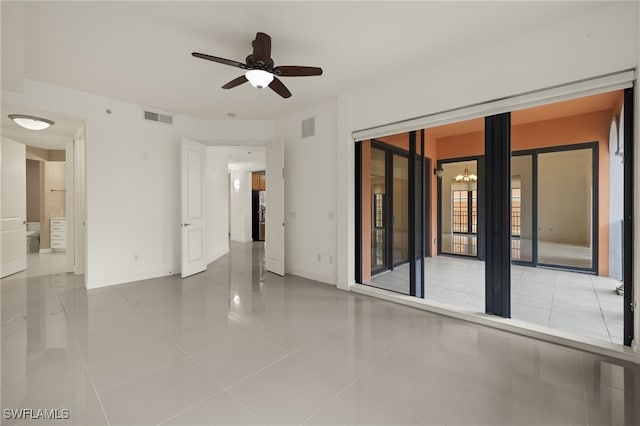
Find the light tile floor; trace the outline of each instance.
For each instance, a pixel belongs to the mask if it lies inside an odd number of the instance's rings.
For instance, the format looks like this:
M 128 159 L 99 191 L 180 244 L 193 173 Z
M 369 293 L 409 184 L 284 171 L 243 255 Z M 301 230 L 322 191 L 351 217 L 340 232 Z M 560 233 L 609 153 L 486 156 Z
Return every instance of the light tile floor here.
M 512 318 L 555 329 L 622 345 L 623 337 L 623 298 L 614 292 L 620 281 L 614 279 L 587 274 L 543 268 L 536 268 L 514 265 L 511 270 L 512 284 Z M 484 262 L 473 259 L 450 256 L 438 256 L 425 259 L 425 298 L 473 312 L 484 312 L 485 302 L 484 275 Z M 409 269 L 407 264 L 397 269 L 380 275 L 372 279 L 373 286 L 405 294 L 409 294 Z
M 182 280 L 173 276 L 89 291 L 82 289 L 82 277 L 65 274 L 2 280 L 2 408 L 68 408 L 69 420 L 31 421 L 37 425 L 229 425 L 233 424 L 378 425 L 556 424 L 637 425 L 640 421 L 640 366 L 615 360 L 352 293 L 296 276 L 281 277 L 265 272 L 263 244 L 232 244 L 230 253 L 214 263 L 204 273 Z M 3 424 L 16 424 L 13 420 L 3 419 Z
M 67 257 L 65 252 L 52 252 L 50 253 L 27 253 L 27 269 L 12 275 L 6 278 L 12 279 L 16 278 L 33 277 L 45 275 L 52 275 L 68 272 L 67 263 Z

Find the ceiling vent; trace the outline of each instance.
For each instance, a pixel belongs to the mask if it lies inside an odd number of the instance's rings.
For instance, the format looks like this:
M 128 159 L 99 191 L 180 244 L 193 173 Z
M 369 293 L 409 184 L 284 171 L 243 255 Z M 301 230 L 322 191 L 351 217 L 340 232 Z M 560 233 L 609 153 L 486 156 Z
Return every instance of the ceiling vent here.
M 311 117 L 302 121 L 302 138 L 305 138 L 315 136 L 315 117 Z
M 144 111 L 144 119 L 146 120 L 163 123 L 171 125 L 173 124 L 173 117 L 169 115 L 161 114 L 156 112 L 148 111 Z

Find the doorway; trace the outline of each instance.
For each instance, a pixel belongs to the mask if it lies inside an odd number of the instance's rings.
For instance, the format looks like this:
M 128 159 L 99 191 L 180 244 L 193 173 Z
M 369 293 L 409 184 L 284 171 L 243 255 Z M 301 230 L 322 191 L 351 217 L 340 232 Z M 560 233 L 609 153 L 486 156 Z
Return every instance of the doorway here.
M 13 216 L 17 225 L 14 230 L 16 241 L 12 244 L 6 239 L 10 236 L 3 234 L 3 247 L 13 248 L 2 253 L 2 264 L 6 263 L 11 258 L 18 259 L 19 268 L 3 268 L 3 278 L 22 278 L 71 272 L 80 275 L 84 274 L 85 250 L 85 192 L 84 122 L 80 119 L 60 114 L 3 104 L 2 108 L 7 112 L 26 113 L 51 119 L 55 124 L 39 133 L 25 129 L 12 122 L 3 121 L 2 138 L 3 149 L 13 146 L 15 155 L 2 157 L 3 171 L 8 173 L 2 193 L 3 202 L 20 198 L 20 208 L 11 214 L 3 211 L 3 224 Z
M 475 157 L 442 160 L 438 163 L 442 174 L 439 184 L 438 216 L 439 220 L 438 226 L 439 230 L 439 254 L 456 255 L 477 258 L 478 254 L 479 209 L 478 170 L 479 158 Z
M 265 171 L 259 171 L 257 172 L 252 172 L 252 192 L 251 196 L 252 202 L 252 237 L 253 241 L 265 241 L 266 205 L 266 176 Z
M 29 276 L 42 275 L 49 275 L 67 272 L 67 248 L 68 234 L 73 235 L 67 232 L 68 223 L 67 218 L 67 171 L 66 152 L 63 150 L 38 148 L 26 145 L 26 195 L 27 267 Z
M 598 175 L 598 143 L 590 143 L 542 148 L 526 151 L 513 152 L 511 164 L 511 238 L 513 262 L 533 266 L 543 266 L 596 273 L 598 272 L 598 186 L 595 180 Z
M 409 179 L 408 171 L 409 167 L 408 152 L 399 149 L 379 142 L 373 142 L 371 148 L 371 179 L 372 205 L 371 272 L 372 276 L 399 267 L 409 262 L 409 245 L 408 236 L 409 214 L 408 205 L 409 191 L 408 187 Z

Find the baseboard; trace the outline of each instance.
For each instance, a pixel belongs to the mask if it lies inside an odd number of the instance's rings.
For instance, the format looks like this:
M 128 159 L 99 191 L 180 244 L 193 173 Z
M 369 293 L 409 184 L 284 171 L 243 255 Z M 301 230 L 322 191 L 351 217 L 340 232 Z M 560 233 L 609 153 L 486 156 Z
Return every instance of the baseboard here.
M 229 247 L 225 247 L 227 248 L 220 250 L 213 254 L 207 257 L 207 264 L 209 264 L 215 261 L 226 254 L 229 253 Z
M 176 269 L 180 268 L 176 268 L 174 269 L 165 269 L 153 271 L 137 273 L 127 274 L 115 276 L 96 278 L 92 278 L 90 273 L 88 276 L 87 283 L 87 289 L 94 289 L 132 282 L 162 277 L 177 273 Z
M 336 286 L 336 280 L 329 276 L 325 275 L 293 268 L 292 268 L 287 271 L 287 274 L 295 275 L 304 278 L 317 281 Z
M 53 251 L 53 249 L 51 248 L 47 248 L 43 249 L 39 249 L 39 253 L 41 254 L 52 253 Z

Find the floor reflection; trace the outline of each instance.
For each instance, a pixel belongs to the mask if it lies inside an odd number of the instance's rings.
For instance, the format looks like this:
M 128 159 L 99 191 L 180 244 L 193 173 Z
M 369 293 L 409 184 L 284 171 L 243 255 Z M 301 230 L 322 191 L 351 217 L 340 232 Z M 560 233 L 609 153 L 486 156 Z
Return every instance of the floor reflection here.
M 531 424 L 639 424 L 640 367 L 630 364 L 343 291 L 329 285 L 290 275 L 283 277 L 264 271 L 264 244 L 231 244 L 231 252 L 211 264 L 205 272 L 185 279 L 170 276 L 88 291 L 84 290 L 82 277 L 65 274 L 2 280 L 2 408 L 69 408 L 70 420 L 56 420 L 54 424 L 136 424 L 369 424 L 379 422 L 390 424 L 516 424 L 524 419 Z M 15 420 L 3 419 L 3 424 L 15 424 Z

